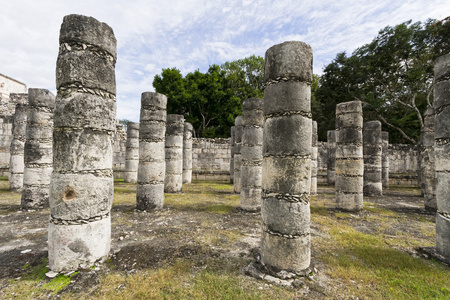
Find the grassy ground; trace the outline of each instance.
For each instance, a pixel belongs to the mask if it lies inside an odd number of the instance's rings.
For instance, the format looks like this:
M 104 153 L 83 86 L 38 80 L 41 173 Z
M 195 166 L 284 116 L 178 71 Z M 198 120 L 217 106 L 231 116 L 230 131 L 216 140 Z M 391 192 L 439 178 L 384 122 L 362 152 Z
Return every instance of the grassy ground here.
M 416 208 L 420 201 L 417 188 L 392 188 L 391 193 L 381 198 L 366 198 L 364 211 L 360 213 L 343 213 L 335 210 L 333 191 L 328 187 L 319 187 L 319 194 L 311 199 L 312 261 L 318 270 L 310 279 L 302 278 L 297 288 L 281 287 L 243 275 L 242 269 L 255 259 L 259 247 L 260 217 L 257 213 L 244 213 L 238 210 L 240 196 L 233 194 L 233 186 L 225 182 L 196 182 L 183 186 L 182 194 L 166 194 L 164 210 L 145 214 L 134 211 L 136 186 L 117 180 L 115 184 L 115 196 L 112 213 L 113 224 L 112 243 L 114 248 L 111 257 L 101 266 L 71 274 L 62 274 L 51 280 L 45 277 L 47 260 L 45 252 L 33 263 L 21 265 L 20 276 L 0 281 L 0 298 L 39 299 L 60 297 L 66 299 L 84 298 L 101 299 L 295 299 L 303 298 L 348 299 L 450 299 L 450 268 L 444 264 L 425 258 L 416 251 L 417 246 L 434 246 L 435 228 L 433 215 Z M 5 207 L 18 199 L 16 194 L 9 193 L 6 187 L 7 181 L 0 181 L 0 206 Z M 2 210 L 2 215 L 10 213 L 8 209 Z M 396 201 L 404 206 L 396 208 Z

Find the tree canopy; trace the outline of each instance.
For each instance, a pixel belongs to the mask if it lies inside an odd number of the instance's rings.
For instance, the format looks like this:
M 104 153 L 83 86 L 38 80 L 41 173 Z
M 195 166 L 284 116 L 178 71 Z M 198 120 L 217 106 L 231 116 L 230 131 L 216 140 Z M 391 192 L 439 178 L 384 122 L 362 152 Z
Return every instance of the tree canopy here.
M 441 21 L 429 20 L 425 23 L 408 21 L 393 27 L 388 26 L 381 30 L 371 43 L 364 45 L 353 52 L 351 56 L 347 56 L 345 52 L 339 53 L 333 61 L 325 67 L 324 72 L 320 79 L 313 105 L 313 118 L 319 122 L 319 135 L 322 140 L 326 140 L 326 131 L 334 129 L 335 125 L 335 107 L 337 103 L 356 100 L 362 100 L 365 121 L 380 120 L 383 124 L 383 129 L 390 132 L 391 142 L 398 142 L 417 143 L 423 121 L 422 114 L 428 105 L 432 104 L 433 71 L 433 63 L 436 58 L 450 51 L 450 18 Z
M 164 94 L 168 97 L 167 111 L 170 114 L 183 114 L 187 122 L 192 123 L 197 137 L 228 137 L 230 133 L 230 127 L 234 125 L 235 117 L 241 114 L 242 101 L 248 98 L 263 96 L 263 75 L 264 61 L 261 57 L 252 56 L 226 63 L 220 66 L 216 65 L 211 65 L 206 73 L 195 71 L 183 76 L 177 68 L 163 69 L 161 74 L 154 77 L 153 86 L 156 92 Z

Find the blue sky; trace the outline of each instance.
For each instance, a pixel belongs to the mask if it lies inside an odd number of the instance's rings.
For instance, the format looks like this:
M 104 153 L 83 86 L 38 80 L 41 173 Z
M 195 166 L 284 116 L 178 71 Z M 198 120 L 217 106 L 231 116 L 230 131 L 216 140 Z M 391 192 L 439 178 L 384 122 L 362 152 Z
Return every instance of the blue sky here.
M 367 1 L 346 0 L 336 1 L 318 0 L 312 1 L 258 0 L 231 1 L 222 0 L 210 1 L 203 0 L 165 1 L 143 0 L 77 0 L 39 0 L 1 0 L 0 37 L 0 72 L 23 82 L 33 88 L 46 88 L 55 93 L 55 68 L 58 51 L 59 29 L 64 16 L 73 13 L 91 16 L 112 26 L 118 41 L 118 58 L 116 66 L 117 98 L 117 118 L 139 121 L 140 96 L 142 92 L 153 91 L 152 82 L 155 75 L 160 73 L 163 68 L 177 67 L 184 74 L 197 70 L 205 72 L 208 66 L 246 57 L 255 54 L 263 57 L 266 50 L 273 45 L 290 40 L 299 40 L 312 45 L 314 56 L 314 74 L 321 74 L 324 66 L 331 62 L 338 52 L 345 51 L 349 53 L 373 39 L 382 28 L 399 24 L 410 19 L 414 21 L 424 21 L 429 18 L 442 19 L 450 15 L 450 0 L 425 1 L 389 0 Z

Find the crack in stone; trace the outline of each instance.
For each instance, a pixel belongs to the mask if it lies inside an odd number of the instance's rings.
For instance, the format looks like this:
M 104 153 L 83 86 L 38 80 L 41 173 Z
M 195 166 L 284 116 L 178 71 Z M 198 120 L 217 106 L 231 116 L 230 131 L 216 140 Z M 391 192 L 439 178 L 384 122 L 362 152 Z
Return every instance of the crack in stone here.
M 66 98 L 73 94 L 74 93 L 85 93 L 103 97 L 104 98 L 110 99 L 114 101 L 116 101 L 116 95 L 105 90 L 97 88 L 89 88 L 84 86 L 79 82 L 74 82 L 72 83 L 67 83 L 59 87 L 57 92 L 57 96 L 62 98 Z
M 87 224 L 93 222 L 99 221 L 106 218 L 110 217 L 110 213 L 108 212 L 107 214 L 94 217 L 86 219 L 66 220 L 61 219 L 59 218 L 55 218 L 52 216 L 50 216 L 50 218 L 49 222 L 55 225 L 78 225 Z
M 151 180 L 153 181 L 145 182 L 139 182 L 138 180 L 137 184 L 142 185 L 157 185 L 164 184 L 164 180 Z
M 308 118 L 312 119 L 312 113 L 298 110 L 294 111 L 278 112 L 275 113 L 267 114 L 264 115 L 264 119 L 266 120 L 270 118 L 274 118 L 281 117 L 285 116 L 298 115 Z
M 109 52 L 95 45 L 90 44 L 86 43 L 82 43 L 75 41 L 71 41 L 69 42 L 65 42 L 60 44 L 58 56 L 59 55 L 66 53 L 80 51 L 86 51 L 90 52 L 99 57 L 104 57 L 109 61 L 111 62 L 113 66 L 115 66 L 116 60 L 113 55 Z
M 279 200 L 283 200 L 288 202 L 295 203 L 309 204 L 310 199 L 310 195 L 309 193 L 305 193 L 298 195 L 289 194 L 285 193 L 279 193 L 263 189 L 262 192 L 262 197 L 263 199 L 274 198 Z
M 63 171 L 64 170 L 53 171 L 54 173 L 63 174 L 77 175 L 78 174 L 84 175 L 87 174 L 91 174 L 97 177 L 109 177 L 109 178 L 113 177 L 113 170 L 111 169 L 99 169 L 95 170 L 83 170 L 75 171 L 77 170 Z
M 444 110 L 449 107 L 450 107 L 450 103 L 445 103 L 447 104 L 444 104 L 438 108 L 436 108 L 435 113 L 436 116 L 442 112 Z
M 443 146 L 449 143 L 450 143 L 450 138 L 437 138 L 439 139 L 435 139 L 435 144 L 438 146 Z
M 278 78 L 272 79 L 267 80 L 264 85 L 267 87 L 273 84 L 275 84 L 283 82 L 303 82 L 310 86 L 312 84 L 309 82 L 304 80 L 303 77 L 295 76 L 285 76 L 283 77 L 279 76 Z
M 270 230 L 266 224 L 263 224 L 263 231 L 264 231 L 269 234 L 275 236 L 277 236 L 289 239 L 297 239 L 309 236 L 311 234 L 308 232 L 303 234 L 299 234 L 291 235 L 278 232 Z

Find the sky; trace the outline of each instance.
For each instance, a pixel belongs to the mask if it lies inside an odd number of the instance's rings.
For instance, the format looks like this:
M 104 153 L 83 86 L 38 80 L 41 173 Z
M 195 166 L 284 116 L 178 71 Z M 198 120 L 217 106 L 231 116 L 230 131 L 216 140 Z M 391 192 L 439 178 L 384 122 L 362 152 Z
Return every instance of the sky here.
M 244 0 L 240 1 L 228 0 L 168 0 L 162 1 L 149 0 L 0 0 L 0 73 L 25 83 L 28 88 L 45 88 L 56 94 L 55 81 L 55 70 L 59 44 L 59 31 L 64 15 L 79 14 L 93 17 L 112 26 L 117 40 L 116 84 L 117 88 L 117 118 L 138 122 L 141 92 L 154 91 L 152 84 L 154 76 L 161 73 L 162 69 L 176 67 L 184 74 L 198 70 L 205 73 L 211 64 L 220 64 L 254 55 L 264 56 L 267 48 L 285 41 L 303 41 L 313 48 L 313 72 L 320 75 L 326 65 L 332 62 L 337 53 L 345 51 L 350 54 L 357 48 L 372 41 L 381 29 L 387 26 L 394 26 L 408 20 L 425 21 L 429 18 L 441 20 L 450 15 L 450 0 L 379 0 L 375 1 L 355 0 L 302 0 Z

